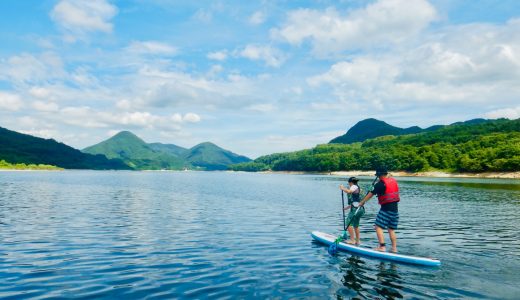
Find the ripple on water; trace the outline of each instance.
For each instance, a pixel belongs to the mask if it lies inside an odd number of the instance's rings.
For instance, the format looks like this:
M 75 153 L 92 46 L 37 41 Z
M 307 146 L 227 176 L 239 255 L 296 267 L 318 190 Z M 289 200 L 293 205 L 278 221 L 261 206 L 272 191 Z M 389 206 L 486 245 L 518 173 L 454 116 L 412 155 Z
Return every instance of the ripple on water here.
M 68 172 L 6 173 L 0 179 L 0 298 L 71 298 L 88 299 L 140 298 L 155 299 L 188 298 L 280 298 L 313 299 L 334 298 L 403 299 L 489 298 L 512 299 L 519 294 L 520 236 L 515 220 L 520 212 L 520 190 L 495 184 L 493 189 L 484 189 L 485 181 L 467 185 L 439 184 L 426 181 L 400 181 L 404 199 L 399 205 L 401 218 L 398 231 L 400 252 L 440 258 L 444 264 L 439 268 L 426 268 L 396 264 L 342 253 L 332 258 L 324 246 L 311 241 L 309 232 L 313 230 L 336 232 L 341 225 L 337 187 L 341 179 L 337 177 L 193 172 Z M 376 242 L 372 227 L 378 208 L 376 201 L 370 201 L 361 226 L 363 243 L 370 246 Z M 509 201 L 489 201 L 489 191 Z

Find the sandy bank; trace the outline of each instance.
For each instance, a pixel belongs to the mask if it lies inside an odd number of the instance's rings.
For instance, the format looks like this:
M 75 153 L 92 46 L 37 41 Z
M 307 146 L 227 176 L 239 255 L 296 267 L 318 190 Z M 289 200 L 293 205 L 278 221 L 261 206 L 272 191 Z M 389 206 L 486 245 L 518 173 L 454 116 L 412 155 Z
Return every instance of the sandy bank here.
M 412 172 L 397 171 L 393 172 L 389 172 L 392 176 L 401 177 L 421 177 L 444 178 L 491 178 L 514 179 L 520 179 L 520 172 L 494 172 L 472 173 L 451 173 L 438 171 L 422 172 Z M 298 175 L 311 174 L 329 175 L 340 176 L 374 176 L 376 171 L 367 171 L 353 170 L 351 171 L 340 171 L 328 172 L 324 173 L 316 172 L 276 171 L 264 171 L 258 173 L 269 173 L 292 174 Z
M 516 179 L 520 179 L 520 172 L 494 172 L 472 173 L 450 173 L 437 171 L 425 172 L 405 172 L 399 171 L 397 172 L 390 172 L 391 176 L 402 177 L 406 176 L 419 177 L 449 178 L 493 178 Z M 330 175 L 347 176 L 374 176 L 375 171 L 339 171 L 335 172 L 331 172 Z

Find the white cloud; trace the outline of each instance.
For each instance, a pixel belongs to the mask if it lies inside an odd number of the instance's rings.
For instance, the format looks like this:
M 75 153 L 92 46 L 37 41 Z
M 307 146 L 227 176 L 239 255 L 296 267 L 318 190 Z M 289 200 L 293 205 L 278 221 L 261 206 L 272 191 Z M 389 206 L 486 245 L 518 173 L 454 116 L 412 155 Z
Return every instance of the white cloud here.
M 39 87 L 33 87 L 29 90 L 29 94 L 34 97 L 37 98 L 47 98 L 50 96 L 50 92 L 47 88 Z
M 259 25 L 265 22 L 266 18 L 266 14 L 261 11 L 257 11 L 250 16 L 248 22 L 253 25 Z
M 36 101 L 32 103 L 32 107 L 36 110 L 38 111 L 49 112 L 56 112 L 59 110 L 59 106 L 56 103 L 43 101 Z
M 79 107 L 68 107 L 62 108 L 59 112 L 60 120 L 67 124 L 85 128 L 109 128 L 146 129 L 156 129 L 170 131 L 176 131 L 181 130 L 182 123 L 195 123 L 201 120 L 200 116 L 194 113 L 188 113 L 184 115 L 177 113 L 169 115 L 161 115 L 155 114 L 145 111 L 121 112 L 113 112 L 97 110 L 87 106 L 81 106 Z
M 200 116 L 194 113 L 188 113 L 184 115 L 183 120 L 185 122 L 196 123 L 200 121 L 201 120 Z
M 132 106 L 132 102 L 130 100 L 126 99 L 123 99 L 116 102 L 116 108 L 124 110 L 130 110 Z
M 512 20 L 503 25 L 476 24 L 453 26 L 425 36 L 413 47 L 399 47 L 391 49 L 382 54 L 367 52 L 356 57 L 349 61 L 340 61 L 333 64 L 328 71 L 306 79 L 309 86 L 315 89 L 332 87 L 332 93 L 340 104 L 346 102 L 361 101 L 379 109 L 393 107 L 394 111 L 405 105 L 412 107 L 422 106 L 457 105 L 457 109 L 475 109 L 474 105 L 499 105 L 507 107 L 518 101 L 517 97 L 520 93 L 520 53 L 520 20 Z M 327 106 L 314 103 L 315 108 Z M 332 107 L 335 103 L 326 103 Z
M 249 44 L 242 50 L 238 51 L 238 56 L 244 57 L 253 60 L 261 60 L 265 62 L 268 66 L 275 67 L 279 67 L 286 59 L 285 54 L 281 51 L 277 49 L 270 46 L 264 46 Z
M 275 110 L 275 106 L 272 104 L 257 104 L 247 107 L 248 110 L 265 113 L 268 112 Z
M 208 78 L 209 77 L 213 77 L 222 72 L 225 69 L 220 65 L 212 65 L 210 69 L 207 73 Z
M 177 48 L 162 42 L 154 41 L 133 41 L 127 48 L 128 51 L 132 53 L 142 54 L 161 55 L 173 55 L 177 54 L 178 50 Z
M 19 95 L 7 92 L 0 91 L 0 109 L 11 111 L 16 111 L 23 107 L 23 102 L 20 97 Z
M 220 51 L 212 52 L 208 53 L 207 58 L 210 59 L 215 60 L 222 61 L 226 60 L 228 55 L 227 52 L 228 51 L 222 50 L 224 51 Z
M 493 119 L 500 118 L 516 119 L 520 118 L 520 105 L 515 107 L 500 109 L 496 110 L 485 113 L 485 117 Z
M 25 53 L 13 56 L 4 61 L 0 61 L 0 78 L 18 84 L 46 82 L 50 80 L 64 78 L 67 74 L 64 68 L 64 64 L 59 55 L 53 52 L 46 52 L 36 56 Z
M 359 58 L 349 62 L 345 61 L 332 65 L 329 71 L 323 74 L 309 78 L 307 81 L 311 86 L 318 86 L 324 83 L 332 85 L 339 85 L 347 87 L 368 88 L 384 79 L 388 80 L 395 75 L 395 67 L 382 61 L 370 58 Z
M 433 41 L 428 41 L 416 48 L 403 53 L 401 65 L 401 80 L 410 81 L 435 82 L 450 82 L 460 84 L 472 82 L 485 84 L 502 81 L 516 81 L 520 79 L 520 26 L 520 19 L 513 19 L 504 25 L 474 24 L 456 27 L 451 27 L 432 37 Z
M 132 82 L 131 89 L 131 94 L 134 101 L 135 107 L 140 107 L 145 109 L 150 107 L 163 109 L 167 108 L 188 109 L 224 110 L 242 108 L 256 101 L 260 92 L 258 91 L 261 81 L 254 78 L 249 78 L 236 74 L 230 75 L 223 79 L 213 79 L 206 76 L 197 76 L 187 73 L 168 70 L 151 66 L 142 69 L 136 74 L 131 75 L 123 79 L 127 82 Z
M 52 19 L 62 28 L 69 33 L 68 37 L 72 42 L 76 39 L 75 35 L 98 31 L 107 33 L 111 33 L 113 29 L 113 25 L 110 21 L 118 12 L 117 7 L 111 4 L 106 0 L 91 0 L 87 1 L 83 0 L 60 0 L 50 13 Z
M 341 15 L 335 8 L 329 8 L 323 11 L 308 9 L 301 9 L 289 12 L 286 24 L 281 28 L 272 30 L 272 36 L 283 40 L 294 45 L 298 45 L 307 40 L 311 42 L 315 52 L 321 56 L 346 50 L 352 50 L 396 44 L 405 41 L 419 32 L 437 17 L 436 9 L 426 0 L 380 0 L 361 9 L 354 10 L 345 15 Z
M 213 17 L 213 15 L 211 11 L 203 9 L 199 9 L 193 16 L 193 19 L 203 23 L 209 23 L 212 21 Z
M 57 136 L 60 136 L 60 134 L 57 130 L 47 129 L 41 129 L 31 128 L 33 129 L 25 130 L 20 130 L 19 132 L 30 135 L 46 139 L 56 139 Z

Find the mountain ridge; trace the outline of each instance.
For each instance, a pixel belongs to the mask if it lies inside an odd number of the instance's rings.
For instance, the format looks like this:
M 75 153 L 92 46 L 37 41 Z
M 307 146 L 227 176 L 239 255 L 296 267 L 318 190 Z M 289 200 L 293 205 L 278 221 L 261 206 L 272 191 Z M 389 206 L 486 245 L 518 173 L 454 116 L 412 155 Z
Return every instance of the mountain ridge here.
M 191 168 L 189 169 L 208 170 L 226 170 L 228 165 L 251 161 L 249 158 L 234 153 L 228 150 L 222 148 L 210 142 L 204 142 L 196 145 L 189 149 L 172 144 L 156 143 L 147 143 L 134 134 L 128 131 L 122 131 L 108 139 L 94 145 L 85 148 L 81 151 L 92 154 L 102 154 L 110 158 L 118 158 L 134 168 L 139 169 L 170 169 L 177 170 Z
M 94 169 L 105 170 L 109 169 L 124 170 L 132 169 L 120 160 L 107 159 L 104 155 L 93 155 L 84 153 L 79 150 L 54 140 L 41 138 L 0 127 L 0 159 L 10 163 L 43 164 L 55 166 L 67 169 Z
M 430 126 L 424 129 L 418 126 L 413 126 L 406 128 L 402 128 L 391 125 L 383 121 L 373 118 L 368 118 L 358 122 L 353 126 L 347 130 L 345 134 L 332 139 L 328 144 L 349 144 L 357 142 L 363 142 L 366 140 L 388 135 L 392 135 L 397 136 L 438 130 L 447 126 L 466 124 L 470 125 L 483 123 L 492 121 L 494 121 L 480 118 L 457 122 L 447 125 L 436 125 Z

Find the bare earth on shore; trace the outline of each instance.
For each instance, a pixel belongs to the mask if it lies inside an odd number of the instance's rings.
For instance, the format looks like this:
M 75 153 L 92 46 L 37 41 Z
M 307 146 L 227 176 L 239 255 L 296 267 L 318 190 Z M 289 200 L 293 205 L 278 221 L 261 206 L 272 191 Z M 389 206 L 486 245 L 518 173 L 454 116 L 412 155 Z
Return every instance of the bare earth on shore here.
M 409 176 L 424 177 L 449 178 L 493 178 L 516 179 L 520 179 L 520 172 L 495 172 L 473 173 L 450 173 L 438 171 L 422 172 L 415 172 L 417 173 L 409 172 L 397 171 L 395 172 L 389 172 L 392 176 L 401 177 Z M 329 173 L 332 175 L 345 176 L 374 176 L 375 171 L 337 171 Z

